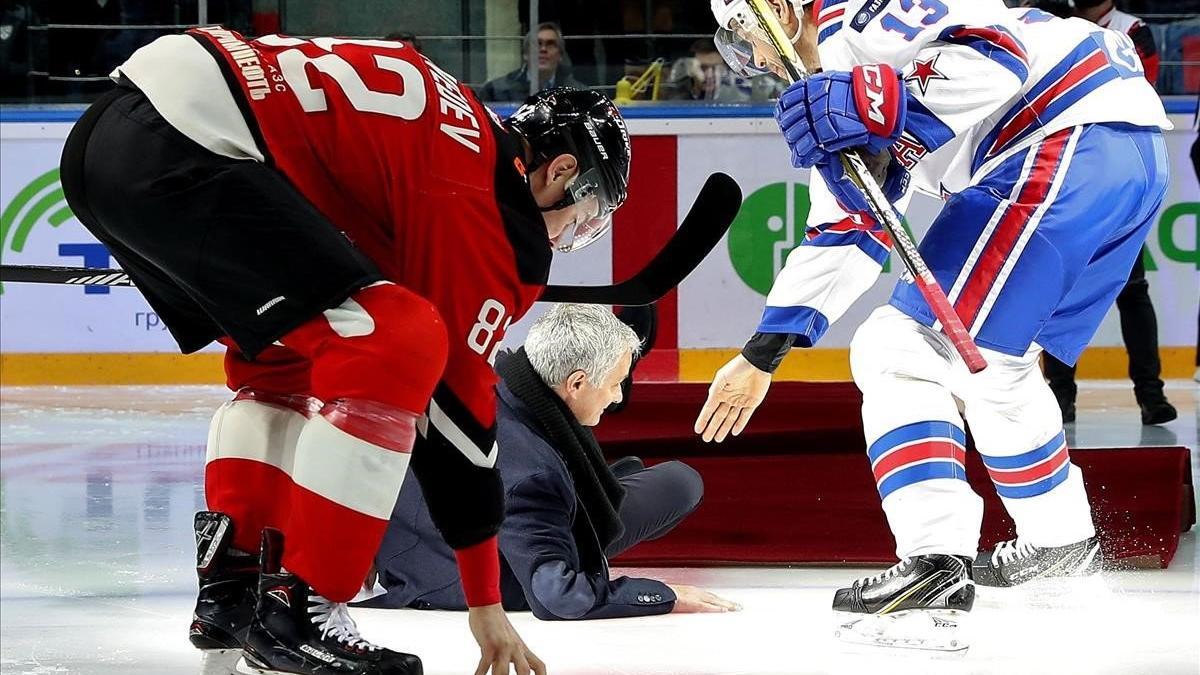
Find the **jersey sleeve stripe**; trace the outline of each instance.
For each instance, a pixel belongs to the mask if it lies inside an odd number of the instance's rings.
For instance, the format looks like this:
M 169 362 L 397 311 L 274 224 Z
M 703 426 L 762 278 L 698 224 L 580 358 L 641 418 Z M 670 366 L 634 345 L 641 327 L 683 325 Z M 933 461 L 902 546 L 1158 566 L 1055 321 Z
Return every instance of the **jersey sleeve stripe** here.
M 971 171 L 976 170 L 985 162 L 1012 147 L 1045 125 L 1059 114 L 1102 85 L 1119 76 L 1109 63 L 1096 36 L 1088 36 L 1057 64 L 1014 105 L 983 139 L 976 150 Z
M 871 232 L 856 228 L 848 230 L 839 230 L 835 229 L 820 231 L 814 236 L 805 240 L 803 245 L 813 247 L 836 247 L 853 246 L 857 248 L 881 266 L 887 261 L 890 253 L 890 240 L 884 232 Z
M 831 22 L 844 16 L 845 11 L 845 7 L 838 7 L 827 12 L 823 12 L 818 20 L 818 29 L 819 29 Z
M 840 19 L 828 24 L 825 28 L 821 29 L 818 34 L 818 43 L 819 45 L 842 29 L 843 23 Z
M 812 7 L 812 19 L 816 22 L 818 29 L 818 45 L 840 30 L 843 25 L 843 19 L 846 7 L 842 6 L 850 0 L 816 0 Z
M 806 306 L 791 306 L 785 307 L 765 306 L 757 331 L 765 333 L 787 333 L 797 335 L 796 346 L 811 347 L 822 337 L 829 327 L 829 320 L 817 309 Z
M 849 2 L 849 0 L 816 0 L 813 5 L 811 10 L 813 19 L 819 21 L 822 14 L 824 14 L 834 8 Z
M 1025 48 L 1017 38 L 1000 26 L 982 27 L 954 26 L 943 31 L 939 36 L 939 40 L 947 43 L 964 45 L 976 51 L 1010 71 L 1023 82 L 1028 79 L 1028 59 Z
M 438 387 L 430 401 L 427 420 L 421 426 L 422 435 L 427 436 L 432 432 L 436 432 L 461 453 L 474 465 L 486 468 L 493 468 L 498 454 L 494 437 L 494 429 L 484 429 L 473 418 L 462 403 L 443 384 Z
M 1001 126 L 994 140 L 987 138 L 980 148 L 990 145 L 987 149 L 987 156 L 995 156 L 1044 125 L 1092 91 L 1117 77 L 1116 71 L 1109 67 L 1106 55 L 1097 47 L 1092 53 L 1037 93 L 1037 88 L 1031 91 L 1032 100 Z
M 435 401 L 431 400 L 429 410 L 427 425 L 423 425 L 422 434 L 428 437 L 432 431 L 440 435 L 451 445 L 457 449 L 474 465 L 484 468 L 493 468 L 497 457 L 496 447 L 494 442 L 487 452 L 475 445 L 438 405 Z

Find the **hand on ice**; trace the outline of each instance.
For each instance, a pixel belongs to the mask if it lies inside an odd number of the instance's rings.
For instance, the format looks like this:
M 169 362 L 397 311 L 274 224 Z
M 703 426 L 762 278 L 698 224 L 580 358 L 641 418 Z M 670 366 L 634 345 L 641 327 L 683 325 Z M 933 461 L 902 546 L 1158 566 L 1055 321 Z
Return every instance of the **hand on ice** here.
M 708 591 L 697 587 L 685 585 L 668 585 L 676 595 L 675 605 L 672 610 L 673 613 L 710 613 L 740 611 L 742 606 L 737 603 L 724 599 Z
M 500 604 L 469 608 L 469 627 L 480 648 L 481 658 L 474 675 L 507 675 L 514 670 L 519 675 L 546 675 L 547 671 L 545 664 L 528 648 L 510 623 Z

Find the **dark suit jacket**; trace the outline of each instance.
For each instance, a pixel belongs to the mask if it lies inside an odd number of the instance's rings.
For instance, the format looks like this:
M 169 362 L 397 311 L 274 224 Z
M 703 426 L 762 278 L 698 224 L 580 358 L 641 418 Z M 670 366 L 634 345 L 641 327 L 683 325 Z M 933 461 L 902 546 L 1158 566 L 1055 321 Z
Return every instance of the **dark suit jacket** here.
M 660 581 L 626 577 L 610 579 L 608 564 L 595 532 L 579 504 L 566 464 L 544 437 L 528 408 L 502 382 L 498 387 L 497 429 L 498 467 L 506 491 L 506 516 L 499 535 L 503 605 L 510 610 L 530 609 L 541 620 L 609 618 L 660 614 L 672 611 L 676 595 Z M 449 609 L 467 609 L 453 553 L 444 542 L 429 516 L 417 480 L 406 479 L 376 560 L 380 581 L 388 592 L 362 604 L 375 607 Z

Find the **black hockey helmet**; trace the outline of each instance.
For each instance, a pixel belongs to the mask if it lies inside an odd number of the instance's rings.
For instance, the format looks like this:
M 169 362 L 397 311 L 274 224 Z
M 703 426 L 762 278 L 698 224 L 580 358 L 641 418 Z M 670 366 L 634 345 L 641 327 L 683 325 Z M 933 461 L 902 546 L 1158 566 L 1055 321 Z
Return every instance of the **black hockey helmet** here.
M 590 217 L 582 217 L 570 228 L 557 248 L 561 251 L 578 250 L 598 239 L 610 229 L 612 214 L 626 199 L 631 155 L 628 131 L 619 110 L 606 96 L 598 92 L 567 87 L 554 87 L 530 96 L 506 121 L 506 125 L 528 143 L 533 158 L 526 170 L 532 171 L 561 154 L 570 154 L 578 160 L 578 175 L 569 183 L 565 197 L 542 211 L 557 210 L 578 203 L 596 205 Z

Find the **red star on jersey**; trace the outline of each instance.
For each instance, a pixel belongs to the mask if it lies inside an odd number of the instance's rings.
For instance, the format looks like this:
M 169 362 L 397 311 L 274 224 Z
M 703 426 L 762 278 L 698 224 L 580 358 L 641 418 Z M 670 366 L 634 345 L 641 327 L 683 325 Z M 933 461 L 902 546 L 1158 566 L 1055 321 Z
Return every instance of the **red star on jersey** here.
M 915 81 L 920 89 L 922 95 L 926 95 L 928 86 L 930 80 L 948 80 L 948 78 L 936 69 L 936 62 L 940 54 L 936 54 L 928 60 L 916 60 L 913 64 L 913 71 L 904 79 L 907 81 Z

